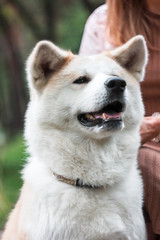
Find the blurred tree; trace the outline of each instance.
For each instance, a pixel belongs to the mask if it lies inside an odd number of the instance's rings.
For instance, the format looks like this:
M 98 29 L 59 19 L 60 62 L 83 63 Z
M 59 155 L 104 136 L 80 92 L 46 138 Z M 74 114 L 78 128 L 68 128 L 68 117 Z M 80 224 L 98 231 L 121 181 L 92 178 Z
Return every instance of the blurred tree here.
M 1 98 L 0 107 L 1 119 L 3 126 L 8 129 L 12 129 L 13 132 L 18 129 L 22 128 L 23 124 L 23 119 L 26 103 L 27 98 L 26 97 L 26 93 L 24 84 L 22 80 L 23 78 L 23 69 L 22 58 L 20 50 L 19 41 L 19 35 L 17 31 L 18 29 L 7 15 L 3 8 L 3 4 L 1 2 L 0 9 L 0 22 L 1 30 L 3 34 L 1 40 L 3 44 L 3 48 L 1 50 L 4 57 L 4 63 L 6 67 L 7 71 L 7 76 L 5 80 L 7 81 L 8 95 L 8 99 L 7 104 L 3 103 Z M 1 93 L 3 97 L 4 92 L 2 92 L 4 88 L 1 88 Z
M 94 0 L 81 0 L 84 5 L 89 11 L 89 12 L 93 12 L 93 10 L 94 10 L 100 5 L 104 3 L 104 0 L 98 0 L 100 1 Z
M 57 16 L 57 9 L 59 9 L 59 5 L 58 7 L 60 1 L 46 0 L 40 0 L 38 4 L 38 7 L 42 9 L 43 9 L 43 11 L 41 17 L 43 18 L 45 27 L 43 29 L 41 23 L 38 18 L 35 17 L 34 10 L 32 7 L 32 4 L 28 4 L 28 2 L 17 0 L 8 0 L 8 1 L 14 8 L 20 16 L 20 17 L 23 21 L 30 29 L 35 37 L 39 40 L 44 39 L 44 38 L 50 40 L 55 40 L 55 35 L 56 37 L 55 31 L 55 27 Z

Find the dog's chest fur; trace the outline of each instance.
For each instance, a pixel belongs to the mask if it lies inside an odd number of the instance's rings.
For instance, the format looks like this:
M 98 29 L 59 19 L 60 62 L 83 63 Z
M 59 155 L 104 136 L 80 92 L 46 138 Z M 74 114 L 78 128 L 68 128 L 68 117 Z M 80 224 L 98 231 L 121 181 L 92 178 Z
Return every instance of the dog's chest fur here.
M 36 176 L 35 172 L 32 174 L 38 179 L 37 182 L 41 183 L 41 187 L 32 194 L 32 189 L 31 193 L 30 201 L 28 209 L 25 205 L 25 212 L 27 213 L 28 219 L 25 216 L 25 230 L 30 233 L 30 239 L 55 239 L 59 240 L 64 239 L 75 239 L 79 240 L 90 239 L 106 239 L 111 236 L 115 239 L 139 239 L 143 231 L 142 217 L 141 213 L 137 213 L 141 200 L 141 199 L 133 196 L 140 196 L 142 183 L 136 171 L 132 170 L 127 177 L 127 182 L 121 182 L 121 184 L 116 184 L 114 190 L 109 186 L 104 189 L 84 189 L 75 187 L 59 182 L 46 172 L 44 183 L 42 176 Z M 132 186 L 132 191 L 127 190 Z M 139 234 L 139 236 L 134 236 L 134 234 Z M 137 179 L 133 182 L 132 178 Z M 142 224 L 140 231 L 138 230 Z M 138 189 L 135 187 L 139 185 Z
M 91 149 L 85 145 L 84 152 L 79 146 L 79 153 L 75 150 L 70 142 L 71 149 L 67 149 L 67 152 L 70 152 L 70 159 L 64 159 L 69 156 L 62 149 L 56 148 L 64 160 L 63 163 L 57 166 L 57 171 L 66 172 L 72 171 L 67 165 L 73 166 L 75 176 L 84 171 L 85 165 L 91 180 L 96 184 L 100 181 L 110 182 L 111 186 L 106 184 L 105 188 L 99 188 L 95 189 L 75 187 L 58 181 L 49 169 L 43 162 L 36 159 L 31 159 L 31 162 L 24 171 L 24 178 L 27 183 L 32 186 L 30 200 L 29 207 L 25 209 L 25 213 L 27 213 L 28 219 L 25 216 L 25 231 L 30 233 L 30 239 L 36 240 L 37 239 L 55 239 L 59 240 L 64 239 L 76 240 L 111 239 L 119 240 L 130 239 L 140 239 L 144 234 L 144 230 L 142 213 L 137 210 L 141 207 L 142 195 L 142 183 L 134 160 L 136 153 L 134 150 L 122 148 L 122 144 L 119 144 L 120 152 L 118 154 L 118 147 L 115 155 L 118 156 L 117 163 L 111 158 L 110 165 L 117 164 L 117 170 L 115 167 L 108 170 L 107 162 L 109 162 L 107 158 L 106 151 L 113 152 L 115 147 L 113 143 L 104 149 L 97 146 L 93 155 L 90 152 Z M 89 160 L 94 166 L 89 171 L 88 162 L 82 166 L 76 166 L 79 162 L 75 162 L 75 167 L 71 159 L 73 156 L 80 159 L 87 156 L 87 149 Z M 101 159 L 103 168 L 99 171 L 98 159 Z M 51 155 L 52 162 L 54 162 L 54 156 Z M 128 166 L 128 161 L 132 166 L 130 169 Z M 63 148 L 63 140 L 60 145 Z M 87 182 L 90 179 L 84 178 Z M 138 229 L 141 224 L 141 230 Z M 75 168 L 78 171 L 75 173 Z M 54 145 L 52 140 L 52 146 Z M 66 145 L 69 146 L 66 141 Z

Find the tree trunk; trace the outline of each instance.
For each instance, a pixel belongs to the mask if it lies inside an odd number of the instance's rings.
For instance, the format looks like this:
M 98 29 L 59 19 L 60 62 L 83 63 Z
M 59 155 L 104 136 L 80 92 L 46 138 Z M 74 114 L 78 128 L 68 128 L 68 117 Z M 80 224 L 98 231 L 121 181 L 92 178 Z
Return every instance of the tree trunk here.
M 3 32 L 3 46 L 4 46 L 2 50 L 5 58 L 7 72 L 8 78 L 8 97 L 9 105 L 7 105 L 7 108 L 3 108 L 2 111 L 2 125 L 6 128 L 7 128 L 9 132 L 15 132 L 23 127 L 24 111 L 25 113 L 27 99 L 24 82 L 24 75 L 23 68 L 24 70 L 23 62 L 20 51 L 19 46 L 18 36 L 17 35 L 15 31 L 15 27 L 0 11 L 0 22 L 1 28 Z M 1 108 L 3 107 L 2 105 Z

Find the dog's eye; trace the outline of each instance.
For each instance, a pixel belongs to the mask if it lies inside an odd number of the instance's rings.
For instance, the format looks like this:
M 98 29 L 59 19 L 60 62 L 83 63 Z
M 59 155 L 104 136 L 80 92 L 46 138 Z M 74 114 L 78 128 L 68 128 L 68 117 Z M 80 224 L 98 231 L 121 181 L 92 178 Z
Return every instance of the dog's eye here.
M 90 81 L 89 77 L 85 76 L 82 76 L 78 78 L 72 83 L 75 84 L 84 84 L 89 82 Z

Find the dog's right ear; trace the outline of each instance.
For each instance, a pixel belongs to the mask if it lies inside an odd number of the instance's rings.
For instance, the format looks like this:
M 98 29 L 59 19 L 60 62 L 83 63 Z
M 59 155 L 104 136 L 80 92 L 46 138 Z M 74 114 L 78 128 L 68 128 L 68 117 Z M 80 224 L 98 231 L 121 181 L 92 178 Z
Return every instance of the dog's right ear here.
M 28 59 L 27 64 L 27 69 L 26 67 L 28 77 L 29 85 L 32 89 L 33 87 L 38 90 L 42 90 L 49 80 L 51 76 L 52 75 L 58 71 L 71 57 L 71 53 L 67 51 L 61 49 L 55 45 L 51 42 L 47 41 L 40 41 L 35 47 L 32 52 Z

